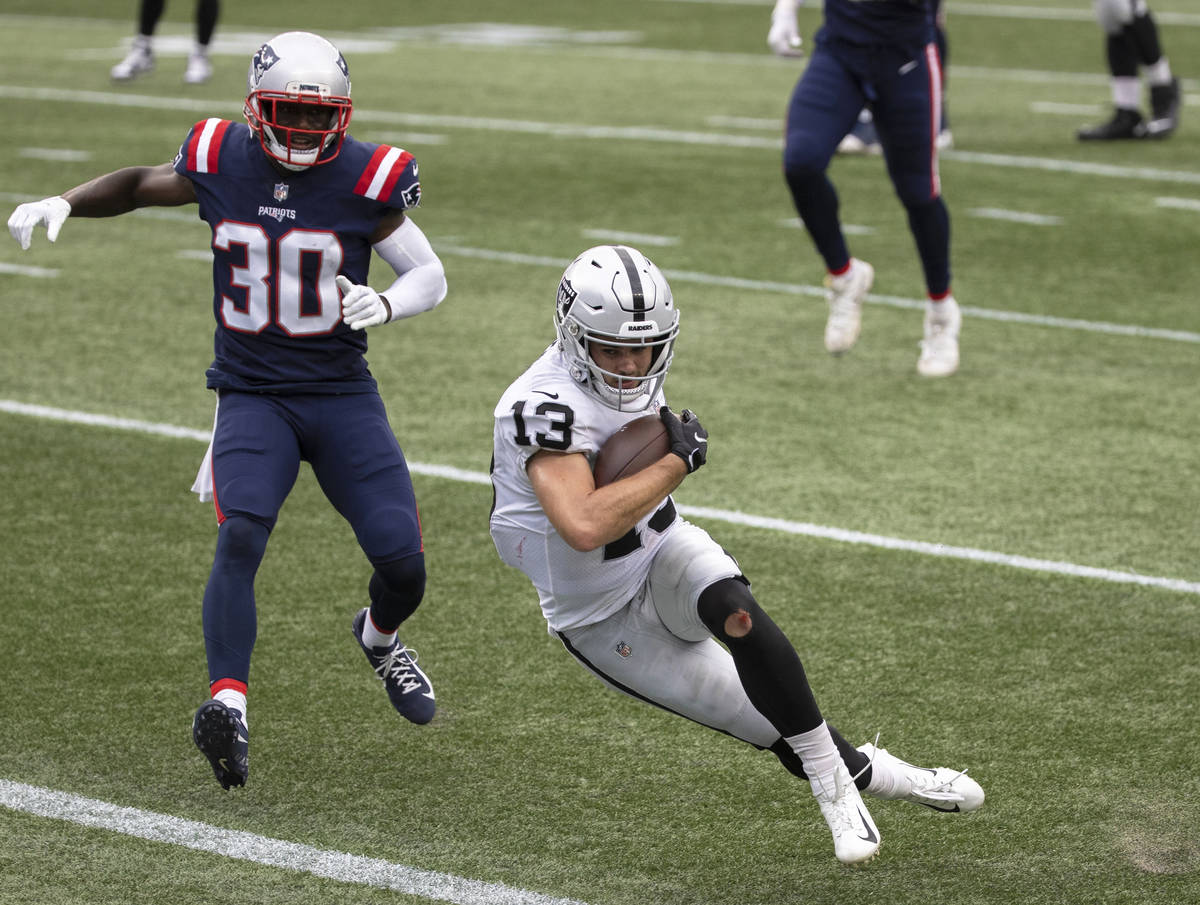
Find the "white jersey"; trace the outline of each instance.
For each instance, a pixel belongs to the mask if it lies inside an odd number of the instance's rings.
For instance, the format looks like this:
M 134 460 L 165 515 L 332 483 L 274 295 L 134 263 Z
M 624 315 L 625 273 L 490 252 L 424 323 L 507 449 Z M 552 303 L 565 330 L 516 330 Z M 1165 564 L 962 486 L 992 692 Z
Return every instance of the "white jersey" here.
M 670 527 L 680 521 L 669 496 L 625 536 L 599 549 L 587 552 L 574 550 L 559 536 L 542 509 L 526 470 L 530 458 L 540 450 L 587 454 L 590 463 L 605 440 L 624 424 L 658 410 L 665 402 L 660 391 L 645 411 L 621 412 L 607 406 L 571 377 L 565 358 L 555 342 L 505 391 L 494 412 L 494 441 L 492 475 L 495 498 L 489 530 L 502 561 L 522 571 L 537 589 L 542 610 L 552 632 L 598 623 L 630 602 L 644 585 L 657 550 Z

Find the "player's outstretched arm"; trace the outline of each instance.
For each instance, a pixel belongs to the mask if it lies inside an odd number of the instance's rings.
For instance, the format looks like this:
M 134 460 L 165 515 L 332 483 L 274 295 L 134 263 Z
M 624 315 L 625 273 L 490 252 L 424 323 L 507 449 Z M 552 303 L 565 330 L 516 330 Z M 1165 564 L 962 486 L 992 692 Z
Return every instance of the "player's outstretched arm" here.
M 171 162 L 154 167 L 129 167 L 103 175 L 65 192 L 61 195 L 19 205 L 8 220 L 9 233 L 27 250 L 31 245 L 33 230 L 39 225 L 46 225 L 48 240 L 55 241 L 67 216 L 98 217 L 116 216 L 140 207 L 153 206 L 175 206 L 197 201 L 192 181 L 176 173 Z
M 568 545 L 579 551 L 590 551 L 620 538 L 657 507 L 681 482 L 688 472 L 680 458 L 669 453 L 660 460 L 634 474 L 600 488 L 595 487 L 592 471 L 586 456 L 581 453 L 560 453 L 541 450 L 528 461 L 527 470 L 540 504 L 554 528 Z
M 424 234 L 412 220 L 397 212 L 386 220 L 373 238 L 373 248 L 396 272 L 397 280 L 380 294 L 367 285 L 353 284 L 347 277 L 339 275 L 336 280 L 342 292 L 343 321 L 353 329 L 361 329 L 416 315 L 436 307 L 446 296 L 447 284 L 443 265 Z
M 803 0 L 777 0 L 772 13 L 771 24 L 767 38 L 768 47 L 777 55 L 789 57 L 802 56 L 803 52 L 801 48 L 802 41 L 798 29 L 796 12 Z

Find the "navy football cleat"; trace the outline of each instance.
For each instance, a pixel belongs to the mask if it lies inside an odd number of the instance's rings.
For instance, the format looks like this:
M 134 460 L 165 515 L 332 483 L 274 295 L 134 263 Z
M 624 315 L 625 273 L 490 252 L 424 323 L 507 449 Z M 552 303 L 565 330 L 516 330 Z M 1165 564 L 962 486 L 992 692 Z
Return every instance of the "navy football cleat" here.
M 362 641 L 362 631 L 370 608 L 363 608 L 355 617 L 352 624 L 352 631 L 377 676 L 381 679 L 393 706 L 400 714 L 413 723 L 424 724 L 431 721 L 436 709 L 433 689 L 430 680 L 416 664 L 417 654 L 400 643 L 398 639 L 388 648 L 366 646 Z
M 193 721 L 193 739 L 197 747 L 211 763 L 217 781 L 227 790 L 234 786 L 244 786 L 248 775 L 248 730 L 242 719 L 241 713 L 228 707 L 220 701 L 213 699 L 201 705 L 196 712 Z

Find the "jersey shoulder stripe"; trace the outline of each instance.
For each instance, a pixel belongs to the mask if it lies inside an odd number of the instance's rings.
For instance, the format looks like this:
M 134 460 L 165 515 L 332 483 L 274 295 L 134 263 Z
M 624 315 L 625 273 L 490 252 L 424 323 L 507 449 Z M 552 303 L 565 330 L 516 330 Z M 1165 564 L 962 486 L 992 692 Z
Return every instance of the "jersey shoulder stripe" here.
M 204 173 L 214 173 L 218 172 L 221 145 L 226 132 L 231 125 L 231 121 L 214 118 L 210 118 L 199 122 L 194 126 L 187 147 L 187 168 L 189 172 Z
M 387 203 L 398 181 L 414 159 L 412 154 L 402 149 L 380 144 L 375 150 L 354 188 L 355 193 L 376 201 Z

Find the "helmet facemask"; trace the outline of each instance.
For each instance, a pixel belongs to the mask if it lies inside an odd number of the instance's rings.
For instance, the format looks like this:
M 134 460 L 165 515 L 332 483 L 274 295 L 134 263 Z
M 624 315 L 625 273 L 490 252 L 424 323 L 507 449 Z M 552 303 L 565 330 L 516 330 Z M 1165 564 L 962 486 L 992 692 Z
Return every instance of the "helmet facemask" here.
M 679 319 L 668 284 L 656 266 L 637 251 L 623 246 L 602 246 L 586 251 L 569 266 L 561 279 L 556 306 L 555 322 L 559 340 L 574 379 L 585 386 L 606 405 L 620 411 L 645 411 L 663 385 L 672 360 Z M 591 355 L 596 345 L 616 346 L 631 345 L 651 348 L 651 360 L 646 375 L 630 376 L 607 370 Z
M 297 171 L 332 160 L 338 155 L 352 115 L 349 74 L 344 59 L 334 46 L 319 36 L 303 32 L 287 32 L 262 45 L 252 60 L 248 74 L 244 115 L 266 154 L 282 166 Z

